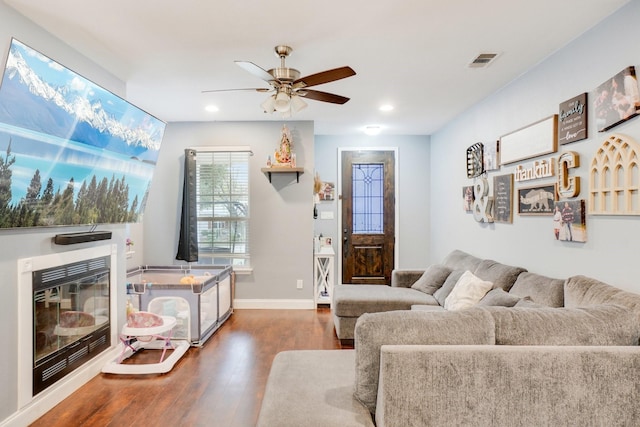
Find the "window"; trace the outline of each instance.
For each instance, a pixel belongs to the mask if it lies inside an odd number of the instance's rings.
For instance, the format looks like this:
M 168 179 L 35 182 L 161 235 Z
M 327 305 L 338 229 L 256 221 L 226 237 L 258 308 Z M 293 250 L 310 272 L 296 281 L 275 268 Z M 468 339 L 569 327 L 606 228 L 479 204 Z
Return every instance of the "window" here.
M 196 151 L 196 196 L 199 264 L 231 265 L 237 268 L 250 267 L 249 240 L 249 161 L 250 151 Z

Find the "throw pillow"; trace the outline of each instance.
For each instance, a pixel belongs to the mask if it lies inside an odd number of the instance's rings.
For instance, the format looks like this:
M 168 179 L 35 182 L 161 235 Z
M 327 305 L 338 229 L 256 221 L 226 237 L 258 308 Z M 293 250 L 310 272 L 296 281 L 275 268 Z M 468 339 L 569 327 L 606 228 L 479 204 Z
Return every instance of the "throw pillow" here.
M 549 307 L 535 302 L 534 302 L 530 296 L 525 296 L 517 302 L 514 306 L 514 307 L 535 308 L 542 308 Z
M 551 307 L 564 307 L 564 279 L 556 279 L 529 272 L 524 272 L 519 275 L 509 293 L 513 295 L 521 297 L 530 296 L 533 301 Z
M 444 306 L 446 298 L 447 298 L 453 289 L 459 279 L 466 270 L 454 270 L 447 278 L 442 286 L 438 290 L 434 292 L 433 296 L 438 302 L 442 306 Z
M 431 295 L 443 285 L 445 281 L 452 271 L 450 268 L 443 265 L 436 264 L 428 267 L 423 274 L 410 288 L 415 289 L 425 293 Z
M 482 280 L 469 271 L 464 272 L 445 301 L 444 308 L 447 310 L 460 310 L 472 307 L 480 301 L 493 286 L 492 282 Z
M 505 291 L 501 288 L 491 289 L 478 303 L 478 306 L 494 306 L 513 307 L 520 301 L 520 297 L 511 294 Z

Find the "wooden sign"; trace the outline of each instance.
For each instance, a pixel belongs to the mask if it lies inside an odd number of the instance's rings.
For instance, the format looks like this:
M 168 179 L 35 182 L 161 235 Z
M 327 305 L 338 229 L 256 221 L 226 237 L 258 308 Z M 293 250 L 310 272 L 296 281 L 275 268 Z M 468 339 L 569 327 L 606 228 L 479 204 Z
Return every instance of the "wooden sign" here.
M 558 115 L 553 115 L 523 128 L 502 136 L 500 140 L 500 160 L 502 165 L 547 154 L 555 153 L 557 150 L 557 129 Z
M 588 138 L 588 120 L 587 93 L 583 93 L 560 104 L 559 109 L 558 140 L 560 144 L 566 144 L 582 140 Z
M 553 214 L 554 204 L 557 198 L 556 195 L 555 184 L 546 185 L 546 186 L 523 188 L 518 188 L 518 213 L 522 215 L 549 215 Z
M 513 174 L 494 176 L 493 190 L 494 206 L 494 214 L 493 216 L 494 222 L 508 223 L 512 223 L 513 201 Z

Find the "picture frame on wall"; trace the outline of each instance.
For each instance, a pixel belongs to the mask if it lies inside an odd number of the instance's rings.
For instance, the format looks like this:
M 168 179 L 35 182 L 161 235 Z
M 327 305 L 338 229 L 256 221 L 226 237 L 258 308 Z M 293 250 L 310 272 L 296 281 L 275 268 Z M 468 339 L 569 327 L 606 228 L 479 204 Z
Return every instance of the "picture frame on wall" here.
M 538 186 L 519 188 L 518 191 L 518 213 L 521 215 L 552 215 L 554 211 L 555 203 L 557 199 L 557 195 L 555 183 Z
M 638 83 L 634 66 L 629 66 L 624 69 L 597 87 L 595 91 L 595 98 L 593 102 L 595 110 L 596 126 L 599 132 L 604 132 L 636 116 L 640 113 L 640 90 Z
M 514 178 L 513 174 L 507 174 L 494 177 L 493 186 L 494 212 L 493 216 L 494 222 L 503 223 L 513 223 L 513 188 Z
M 466 152 L 467 178 L 474 178 L 480 176 L 484 171 L 484 164 L 483 157 L 484 153 L 483 144 L 484 143 L 478 142 L 469 147 Z
M 531 158 L 553 153 L 557 152 L 558 120 L 558 115 L 555 114 L 525 127 L 504 135 L 500 139 L 500 164 L 503 165 Z
M 499 141 L 497 140 L 491 142 L 485 143 L 483 147 L 483 155 L 484 171 L 498 170 L 500 166 L 499 147 Z
M 475 199 L 474 195 L 473 186 L 463 186 L 462 188 L 463 210 L 468 213 L 471 213 L 473 209 L 473 204 Z
M 583 93 L 564 102 L 559 105 L 558 141 L 561 145 L 583 140 L 588 138 L 588 93 Z
M 587 242 L 585 203 L 584 199 L 576 200 L 562 200 L 554 203 L 553 227 L 556 240 L 578 242 Z

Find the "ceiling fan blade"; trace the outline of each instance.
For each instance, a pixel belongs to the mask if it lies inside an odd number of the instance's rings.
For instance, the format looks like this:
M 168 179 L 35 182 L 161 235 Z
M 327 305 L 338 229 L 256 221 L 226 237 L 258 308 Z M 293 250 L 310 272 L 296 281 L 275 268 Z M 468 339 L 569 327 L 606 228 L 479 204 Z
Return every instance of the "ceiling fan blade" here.
M 350 98 L 345 97 L 321 91 L 313 90 L 302 89 L 302 90 L 294 92 L 298 95 L 305 98 L 310 99 L 337 104 L 343 104 L 347 102 Z
M 270 82 L 277 81 L 274 77 L 265 70 L 259 66 L 251 62 L 247 61 L 235 61 L 236 64 L 253 75 L 263 80 Z
M 203 90 L 201 93 L 225 92 L 234 91 L 249 91 L 264 92 L 268 92 L 274 89 L 270 88 L 238 88 L 236 89 L 221 89 L 207 90 Z
M 293 89 L 313 86 L 335 81 L 355 75 L 357 73 L 350 67 L 347 66 L 343 67 L 337 68 L 299 78 L 292 83 Z

